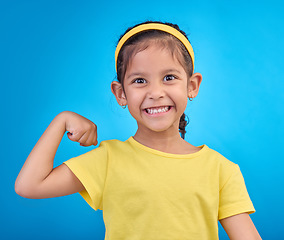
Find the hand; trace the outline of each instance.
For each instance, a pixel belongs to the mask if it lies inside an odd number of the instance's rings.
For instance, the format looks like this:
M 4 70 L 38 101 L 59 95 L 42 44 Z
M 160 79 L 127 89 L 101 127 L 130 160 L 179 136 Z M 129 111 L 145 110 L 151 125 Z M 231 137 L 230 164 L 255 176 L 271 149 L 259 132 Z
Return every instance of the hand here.
M 97 140 L 97 126 L 92 122 L 86 118 L 80 115 L 73 112 L 68 111 L 64 111 L 66 112 L 61 113 L 65 115 L 65 130 L 68 131 L 67 135 L 70 140 L 72 141 L 79 142 L 81 146 L 86 146 L 97 145 L 98 141 Z

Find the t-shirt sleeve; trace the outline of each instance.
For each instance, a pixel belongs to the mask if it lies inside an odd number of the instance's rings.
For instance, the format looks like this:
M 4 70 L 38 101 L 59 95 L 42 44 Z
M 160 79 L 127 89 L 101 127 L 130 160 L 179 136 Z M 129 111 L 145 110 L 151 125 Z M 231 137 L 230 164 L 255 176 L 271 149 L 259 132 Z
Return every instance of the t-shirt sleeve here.
M 221 188 L 219 192 L 219 220 L 235 215 L 242 213 L 247 213 L 252 214 L 250 213 L 256 212 L 248 194 L 244 180 L 244 179 L 238 165 L 233 164 L 231 173 L 226 180 Z
M 81 182 L 85 188 L 83 191 L 79 192 L 80 194 L 91 207 L 96 210 L 98 209 L 102 209 L 103 202 L 102 200 L 105 183 L 107 172 L 108 161 L 107 152 L 107 146 L 102 142 L 99 147 L 84 154 L 64 162 L 76 176 Z

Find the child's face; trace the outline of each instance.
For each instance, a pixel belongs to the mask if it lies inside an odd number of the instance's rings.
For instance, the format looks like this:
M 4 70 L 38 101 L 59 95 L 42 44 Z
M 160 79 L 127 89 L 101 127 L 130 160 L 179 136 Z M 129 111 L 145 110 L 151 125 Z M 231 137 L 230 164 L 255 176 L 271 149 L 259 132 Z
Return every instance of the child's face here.
M 149 132 L 153 131 L 157 132 L 168 131 L 178 131 L 179 121 L 186 107 L 189 94 L 188 83 L 188 77 L 182 66 L 176 58 L 167 50 L 158 46 L 153 45 L 134 55 L 127 69 L 124 80 L 124 87 L 128 108 L 131 114 L 136 120 L 138 124 L 138 131 L 144 131 Z

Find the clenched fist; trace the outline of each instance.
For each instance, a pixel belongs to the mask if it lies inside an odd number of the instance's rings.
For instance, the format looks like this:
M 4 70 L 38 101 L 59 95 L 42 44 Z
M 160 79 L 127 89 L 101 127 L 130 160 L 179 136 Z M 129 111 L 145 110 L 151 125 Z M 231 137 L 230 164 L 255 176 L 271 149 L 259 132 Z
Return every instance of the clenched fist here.
M 64 114 L 65 120 L 65 128 L 68 133 L 67 134 L 68 138 L 72 141 L 79 142 L 81 146 L 86 146 L 97 145 L 98 141 L 97 140 L 97 127 L 93 122 L 82 116 L 76 113 L 68 111 L 65 111 L 60 114 Z

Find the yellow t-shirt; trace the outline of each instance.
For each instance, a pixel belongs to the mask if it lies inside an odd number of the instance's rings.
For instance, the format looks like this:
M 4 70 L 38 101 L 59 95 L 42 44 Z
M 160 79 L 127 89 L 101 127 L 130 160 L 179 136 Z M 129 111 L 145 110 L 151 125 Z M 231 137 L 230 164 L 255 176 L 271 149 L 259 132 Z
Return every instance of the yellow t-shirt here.
M 192 154 L 184 154 L 180 155 L 161 152 L 147 147 L 137 142 L 132 137 L 125 141 L 111 140 L 102 142 L 99 147 L 85 154 L 67 161 L 65 163 L 84 185 L 85 190 L 80 193 L 92 208 L 102 210 L 106 229 L 105 240 L 182 240 L 211 240 L 218 239 L 218 220 L 237 214 L 246 212 L 251 213 L 255 211 L 246 189 L 244 181 L 238 165 L 231 162 L 218 153 L 204 145 L 200 147 L 200 151 Z

